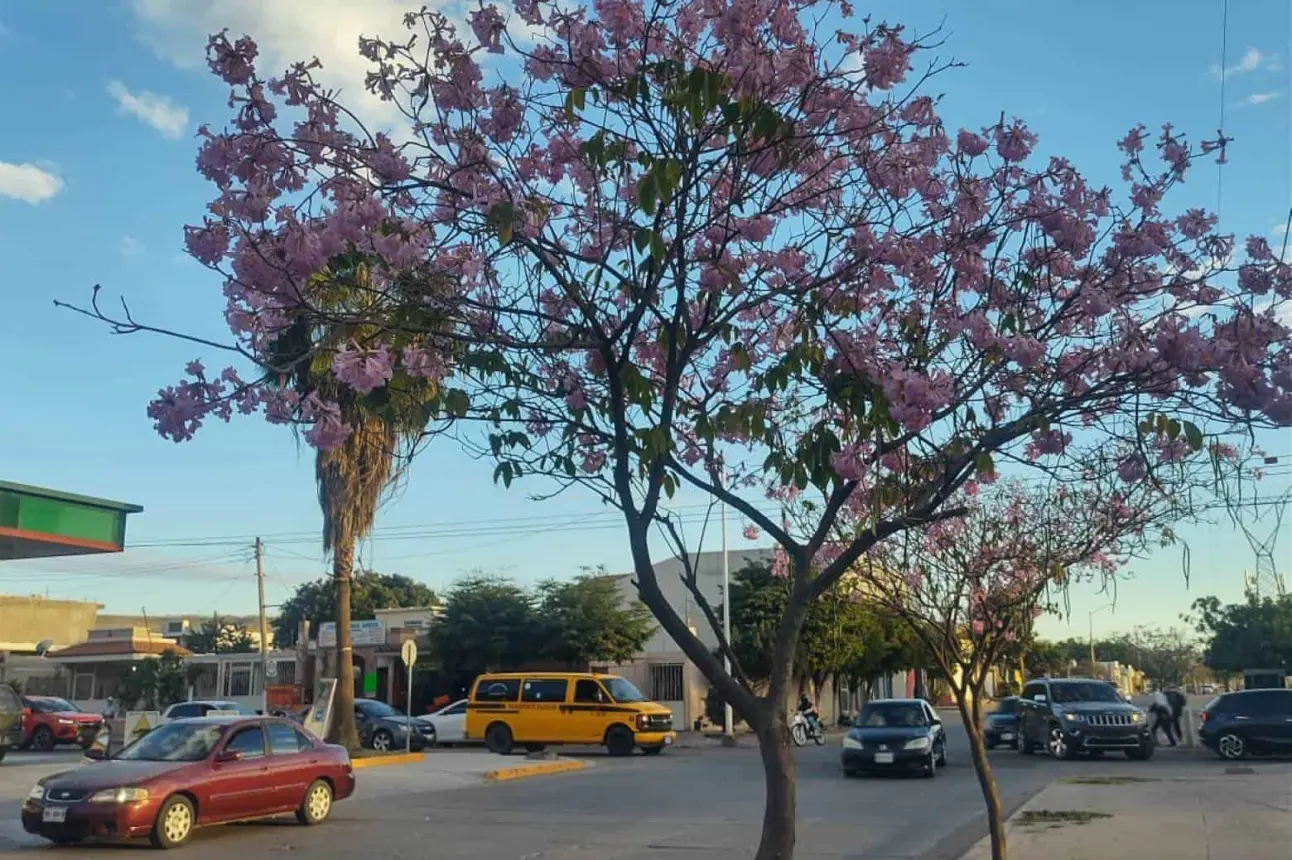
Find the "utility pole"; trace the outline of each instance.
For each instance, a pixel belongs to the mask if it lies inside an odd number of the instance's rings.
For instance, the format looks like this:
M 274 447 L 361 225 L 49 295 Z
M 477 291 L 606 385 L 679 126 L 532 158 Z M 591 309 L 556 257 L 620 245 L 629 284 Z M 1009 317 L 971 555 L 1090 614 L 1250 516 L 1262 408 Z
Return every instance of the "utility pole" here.
M 259 641 L 261 660 L 262 694 L 262 712 L 268 714 L 268 698 L 267 694 L 268 676 L 268 627 L 267 623 L 263 565 L 263 543 L 258 536 L 254 544 L 255 553 L 258 600 Z
M 726 645 L 724 652 L 724 669 L 730 676 L 731 670 L 730 652 L 731 644 L 730 618 L 732 609 L 730 594 L 730 587 L 727 524 L 727 506 L 724 499 L 721 503 L 721 511 L 723 598 L 723 634 Z M 731 702 L 724 702 L 724 739 L 730 742 L 734 740 L 733 711 Z M 725 465 L 721 482 L 725 490 Z

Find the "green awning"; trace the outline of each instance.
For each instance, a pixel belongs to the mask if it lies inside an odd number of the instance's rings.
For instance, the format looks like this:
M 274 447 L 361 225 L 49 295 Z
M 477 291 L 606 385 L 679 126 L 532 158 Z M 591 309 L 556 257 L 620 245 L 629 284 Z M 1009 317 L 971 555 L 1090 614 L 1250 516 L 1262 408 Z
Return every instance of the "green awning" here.
M 0 561 L 20 559 L 119 552 L 123 550 L 127 515 L 142 512 L 141 506 L 8 482 L 0 481 Z

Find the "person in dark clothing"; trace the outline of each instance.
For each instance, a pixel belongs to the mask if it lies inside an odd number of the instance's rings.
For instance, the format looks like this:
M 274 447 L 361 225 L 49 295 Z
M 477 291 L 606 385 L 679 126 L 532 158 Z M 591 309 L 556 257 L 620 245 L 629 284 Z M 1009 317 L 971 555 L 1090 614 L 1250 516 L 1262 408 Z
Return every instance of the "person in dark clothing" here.
M 1184 736 L 1181 723 L 1181 719 L 1186 703 L 1186 699 L 1183 693 L 1176 687 L 1166 692 L 1166 697 L 1169 705 L 1171 725 L 1175 736 L 1178 740 L 1183 740 Z
M 1170 703 L 1166 696 L 1160 689 L 1151 694 L 1148 710 L 1152 719 L 1154 740 L 1159 731 L 1165 733 L 1170 746 L 1176 746 L 1177 741 L 1173 729 L 1171 718 Z

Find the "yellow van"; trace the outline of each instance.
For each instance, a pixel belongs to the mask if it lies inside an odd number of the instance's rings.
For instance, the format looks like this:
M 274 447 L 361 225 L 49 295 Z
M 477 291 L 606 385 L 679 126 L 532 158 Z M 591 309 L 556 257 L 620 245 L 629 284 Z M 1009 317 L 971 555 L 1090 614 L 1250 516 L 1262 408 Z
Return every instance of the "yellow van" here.
M 646 698 L 633 684 L 618 676 L 584 673 L 503 673 L 481 675 L 474 684 L 466 708 L 466 739 L 484 740 L 491 752 L 508 755 L 516 745 L 534 752 L 550 745 L 604 745 L 612 756 L 628 756 L 639 746 L 648 755 L 657 754 L 676 740 L 670 710 Z

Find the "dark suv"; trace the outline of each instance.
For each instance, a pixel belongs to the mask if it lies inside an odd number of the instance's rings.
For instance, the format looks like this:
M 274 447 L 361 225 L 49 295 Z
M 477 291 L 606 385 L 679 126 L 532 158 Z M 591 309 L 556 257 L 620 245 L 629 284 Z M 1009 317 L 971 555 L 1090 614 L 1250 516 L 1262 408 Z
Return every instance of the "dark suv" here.
M 1199 732 L 1202 743 L 1223 758 L 1237 760 L 1252 754 L 1292 755 L 1292 689 L 1255 689 L 1224 694 L 1210 701 L 1200 713 L 1201 722 Z
M 1154 738 L 1145 713 L 1127 702 L 1111 684 L 1101 680 L 1060 678 L 1031 681 L 1025 686 L 1020 697 L 1019 751 L 1028 756 L 1038 747 L 1045 747 L 1054 758 L 1072 759 L 1082 752 L 1097 755 L 1109 750 L 1122 750 L 1129 758 L 1143 760 L 1151 758 L 1155 749 Z

